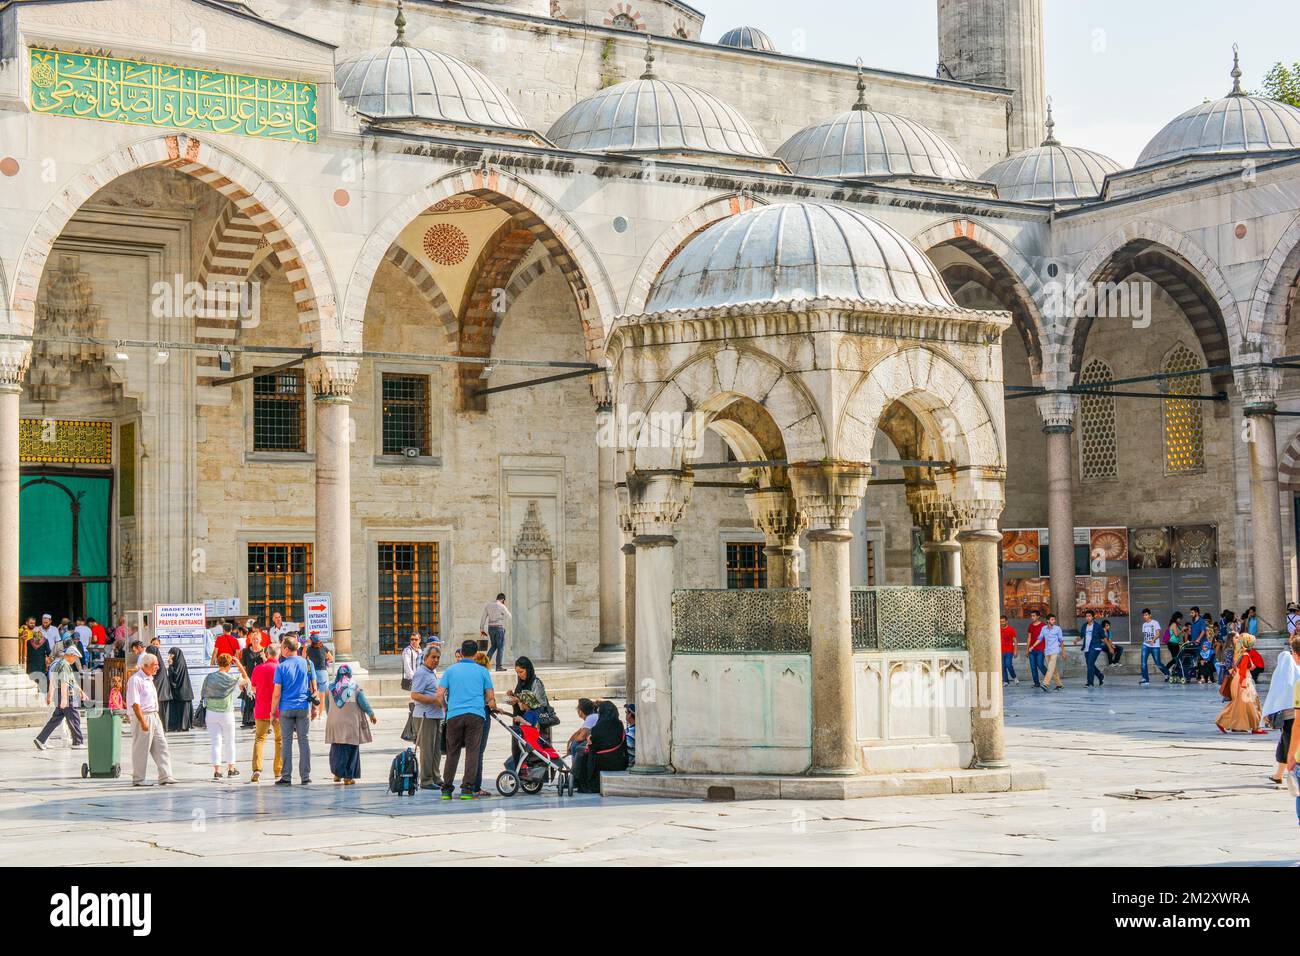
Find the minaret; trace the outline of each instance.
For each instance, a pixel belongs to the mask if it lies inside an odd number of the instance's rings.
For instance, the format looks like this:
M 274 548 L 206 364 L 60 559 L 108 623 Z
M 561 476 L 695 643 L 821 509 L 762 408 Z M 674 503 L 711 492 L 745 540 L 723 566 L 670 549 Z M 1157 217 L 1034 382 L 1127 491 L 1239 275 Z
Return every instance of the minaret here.
M 1011 111 L 1007 121 L 1009 152 L 1013 153 L 1037 145 L 1044 129 L 1045 76 L 1044 70 L 1042 0 L 938 0 L 939 77 L 1008 88 L 1014 91 Z

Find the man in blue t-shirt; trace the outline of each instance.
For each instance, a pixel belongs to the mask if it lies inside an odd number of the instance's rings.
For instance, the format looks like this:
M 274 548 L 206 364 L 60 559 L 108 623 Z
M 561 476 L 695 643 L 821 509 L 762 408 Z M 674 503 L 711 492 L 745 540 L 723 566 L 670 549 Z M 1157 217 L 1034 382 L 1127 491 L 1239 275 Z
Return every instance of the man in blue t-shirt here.
M 297 734 L 299 751 L 301 783 L 310 784 L 310 754 L 308 737 L 310 721 L 315 716 L 316 706 L 312 699 L 315 693 L 315 677 L 307 661 L 298 654 L 299 645 L 296 638 L 288 636 L 281 641 L 281 660 L 275 670 L 271 718 L 280 720 L 282 744 L 283 773 L 276 781 L 276 785 L 290 785 L 293 771 L 293 736 Z
M 474 782 L 478 777 L 481 743 L 484 721 L 483 712 L 485 705 L 490 710 L 496 709 L 492 678 L 488 670 L 473 660 L 478 650 L 478 642 L 466 639 L 461 646 L 461 660 L 445 670 L 438 684 L 437 704 L 446 710 L 445 725 L 446 755 L 442 779 L 442 799 L 451 800 L 456 771 L 462 750 L 466 751 L 466 761 L 460 796 L 464 801 L 475 797 Z

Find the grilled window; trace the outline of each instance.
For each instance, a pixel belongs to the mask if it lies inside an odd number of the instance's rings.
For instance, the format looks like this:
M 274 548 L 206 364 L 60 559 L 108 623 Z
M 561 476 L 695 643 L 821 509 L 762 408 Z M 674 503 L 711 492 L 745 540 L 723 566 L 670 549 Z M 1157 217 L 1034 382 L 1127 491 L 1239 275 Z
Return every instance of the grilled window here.
M 1165 467 L 1166 474 L 1194 474 L 1203 471 L 1205 466 L 1204 445 L 1203 409 L 1199 401 L 1173 398 L 1162 401 L 1164 425 Z M 1192 371 L 1203 367 L 1203 363 L 1192 350 L 1179 344 L 1166 358 L 1162 371 L 1166 373 Z M 1195 394 L 1202 389 L 1201 375 L 1188 375 L 1166 380 L 1168 394 Z
M 1081 477 L 1085 480 L 1117 478 L 1116 421 L 1115 398 L 1107 393 L 1083 394 L 1080 403 L 1080 445 Z M 1085 367 L 1080 379 L 1081 384 L 1094 385 L 1112 381 L 1113 377 L 1110 366 L 1096 358 Z
M 254 426 L 254 450 L 305 452 L 305 402 L 303 373 L 301 369 L 290 369 L 256 376 L 253 380 Z
M 382 415 L 383 455 L 403 455 L 406 448 L 415 448 L 422 457 L 430 455 L 430 437 L 429 377 L 425 375 L 397 374 L 384 373 L 382 377 Z
M 727 588 L 732 589 L 758 589 L 767 587 L 767 559 L 762 542 L 727 542 L 726 549 Z
M 312 544 L 250 543 L 248 547 L 248 604 L 247 613 L 257 618 L 259 624 L 268 625 L 274 612 L 279 612 L 286 621 L 303 621 L 303 596 L 312 590 Z
M 427 639 L 440 633 L 440 615 L 438 582 L 439 572 L 438 544 L 425 542 L 382 543 L 378 543 L 378 587 L 377 591 L 379 650 L 383 655 L 400 653 L 413 630 L 417 630 Z

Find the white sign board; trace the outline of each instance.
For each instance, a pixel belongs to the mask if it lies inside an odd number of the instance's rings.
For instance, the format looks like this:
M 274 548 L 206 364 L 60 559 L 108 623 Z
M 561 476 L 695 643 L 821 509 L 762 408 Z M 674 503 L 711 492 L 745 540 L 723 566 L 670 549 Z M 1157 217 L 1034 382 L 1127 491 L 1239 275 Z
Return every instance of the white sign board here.
M 304 597 L 304 630 L 308 640 L 318 635 L 323 643 L 330 643 L 332 639 L 332 611 L 331 594 L 327 592 L 308 593 Z
M 205 609 L 208 617 L 215 618 L 237 617 L 241 616 L 240 599 L 236 598 L 209 600 L 205 601 Z
M 154 605 L 153 635 L 159 638 L 164 657 L 172 647 L 179 648 L 185 657 L 190 676 L 191 686 L 196 692 L 206 674 L 211 670 L 211 639 L 206 625 L 205 606 L 201 604 L 178 604 L 174 605 Z

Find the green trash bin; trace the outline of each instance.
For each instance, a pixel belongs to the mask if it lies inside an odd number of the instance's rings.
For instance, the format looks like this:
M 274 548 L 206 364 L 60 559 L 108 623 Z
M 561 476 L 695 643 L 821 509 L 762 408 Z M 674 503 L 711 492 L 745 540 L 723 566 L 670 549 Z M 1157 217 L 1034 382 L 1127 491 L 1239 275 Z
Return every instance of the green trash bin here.
M 117 778 L 121 772 L 121 713 L 99 706 L 84 712 L 87 717 L 87 750 L 88 762 L 83 764 L 82 777 Z

